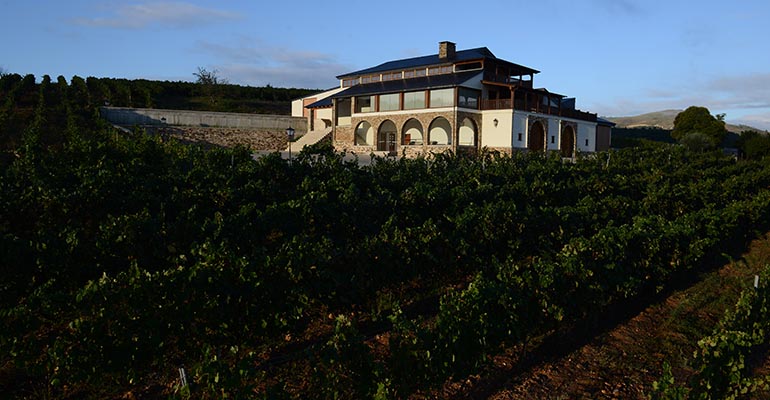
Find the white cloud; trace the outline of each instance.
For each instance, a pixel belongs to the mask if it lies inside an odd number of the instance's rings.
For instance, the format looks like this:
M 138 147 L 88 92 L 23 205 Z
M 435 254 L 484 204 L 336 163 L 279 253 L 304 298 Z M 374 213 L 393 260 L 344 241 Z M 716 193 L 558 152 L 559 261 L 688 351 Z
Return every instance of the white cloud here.
M 738 108 L 770 108 L 770 73 L 759 73 L 750 75 L 721 77 L 710 82 L 706 88 L 707 91 L 718 93 L 724 97 L 725 102 L 729 103 Z
M 770 131 L 770 111 L 758 114 L 746 115 L 740 118 L 730 121 L 736 124 L 741 124 L 751 126 L 756 128 Z
M 232 20 L 241 18 L 239 14 L 219 10 L 204 8 L 193 4 L 182 2 L 164 2 L 146 2 L 120 6 L 116 8 L 112 14 L 105 17 L 84 17 L 73 19 L 72 22 L 78 25 L 98 27 L 129 29 L 139 29 L 154 25 L 170 26 L 177 28 L 187 28 L 212 23 Z
M 658 89 L 652 89 L 633 97 L 624 97 L 618 98 L 609 103 L 603 101 L 592 104 L 590 108 L 606 116 L 625 116 L 670 109 L 684 109 L 693 105 L 704 106 L 714 113 L 727 113 L 729 120 L 731 114 L 747 114 L 747 110 L 755 110 L 755 121 L 762 122 L 761 117 L 770 115 L 770 73 L 756 73 L 754 74 L 724 76 L 715 78 L 702 83 L 690 83 L 675 87 L 670 87 L 664 90 Z
M 266 45 L 258 40 L 243 39 L 240 45 L 230 45 L 207 42 L 200 42 L 197 47 L 203 51 L 212 54 L 220 60 L 215 67 L 220 71 L 221 75 L 231 82 L 259 86 L 270 85 L 278 87 L 293 87 L 325 89 L 337 84 L 335 76 L 350 71 L 350 67 L 341 64 L 331 55 L 314 51 L 289 51 L 282 48 Z

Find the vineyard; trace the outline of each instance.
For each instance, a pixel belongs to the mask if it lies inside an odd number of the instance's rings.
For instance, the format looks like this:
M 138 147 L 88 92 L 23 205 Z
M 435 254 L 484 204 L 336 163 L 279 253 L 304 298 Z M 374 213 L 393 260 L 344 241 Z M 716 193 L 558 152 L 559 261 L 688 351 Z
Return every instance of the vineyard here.
M 290 163 L 276 155 L 255 159 L 246 148 L 204 150 L 140 133 L 119 134 L 99 120 L 89 90 L 83 83 L 6 77 L 0 80 L 0 299 L 0 391 L 16 397 L 93 398 L 171 397 L 180 398 L 423 398 L 442 384 L 476 373 L 504 348 L 518 348 L 523 360 L 532 342 L 580 324 L 590 324 L 626 304 L 644 301 L 689 275 L 744 249 L 749 240 L 770 229 L 770 164 L 763 161 L 737 161 L 717 153 L 690 153 L 680 146 L 659 145 L 585 156 L 572 163 L 544 154 L 439 155 L 431 158 L 381 160 L 363 168 L 325 147 L 309 148 Z M 749 331 L 743 343 L 753 349 L 765 342 L 764 325 L 755 329 L 740 317 L 752 306 L 765 311 L 764 299 L 747 295 L 727 319 Z M 661 380 L 660 392 L 672 397 L 689 393 L 669 380 Z M 722 370 L 711 368 L 707 379 L 717 383 Z M 760 380 L 744 378 L 753 391 Z M 699 386 L 691 394 L 708 393 Z M 706 344 L 701 357 L 710 357 Z

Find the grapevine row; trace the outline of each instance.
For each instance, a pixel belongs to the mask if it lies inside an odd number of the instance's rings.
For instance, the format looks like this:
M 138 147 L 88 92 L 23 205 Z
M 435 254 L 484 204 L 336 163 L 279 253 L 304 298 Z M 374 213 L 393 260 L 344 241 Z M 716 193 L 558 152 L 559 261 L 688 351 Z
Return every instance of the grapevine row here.
M 654 292 L 684 272 L 730 248 L 738 248 L 758 230 L 768 229 L 770 168 L 763 162 L 738 162 L 715 153 L 697 154 L 675 147 L 636 149 L 586 157 L 573 164 L 554 157 L 521 154 L 503 156 L 487 153 L 474 157 L 440 155 L 430 159 L 384 161 L 362 168 L 326 148 L 304 153 L 290 165 L 276 155 L 254 160 L 246 148 L 203 150 L 141 134 L 118 136 L 101 125 L 91 108 L 105 89 L 97 80 L 72 80 L 70 86 L 49 80 L 15 98 L 12 109 L 47 116 L 16 131 L 42 130 L 44 139 L 35 146 L 8 145 L 27 157 L 3 159 L 0 192 L 0 259 L 7 260 L 0 285 L 1 365 L 9 365 L 61 396 L 74 389 L 101 398 L 104 380 L 128 388 L 155 375 L 165 382 L 176 382 L 179 367 L 188 369 L 191 390 L 199 396 L 220 397 L 223 393 L 274 396 L 402 397 L 478 370 L 503 346 L 523 345 L 534 337 L 587 318 L 598 318 L 611 306 Z M 289 378 L 294 370 L 303 371 L 295 384 Z M 384 340 L 374 345 L 372 337 L 384 332 Z
M 770 276 L 770 268 L 766 267 L 757 281 L 757 287 L 744 290 L 735 306 L 724 315 L 718 326 L 712 334 L 698 341 L 698 348 L 695 353 L 696 372 L 687 385 L 677 384 L 671 374 L 670 366 L 666 366 L 663 378 L 654 384 L 653 399 L 735 399 L 749 396 L 764 397 L 770 390 L 770 376 L 752 376 L 751 365 L 748 361 L 751 354 L 767 345 L 770 332 L 770 285 L 766 284 Z

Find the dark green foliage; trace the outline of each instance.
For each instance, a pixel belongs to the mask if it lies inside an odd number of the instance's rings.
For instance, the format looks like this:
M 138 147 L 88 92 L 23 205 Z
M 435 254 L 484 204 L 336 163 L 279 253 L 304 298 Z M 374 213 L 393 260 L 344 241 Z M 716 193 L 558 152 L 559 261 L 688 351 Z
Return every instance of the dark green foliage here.
M 173 109 L 270 114 L 290 114 L 290 101 L 311 94 L 318 90 L 286 88 L 258 87 L 250 87 L 224 83 L 203 85 L 191 82 L 181 82 L 115 79 L 107 78 L 88 78 L 88 84 L 94 105 L 109 105 L 119 107 L 149 107 L 163 109 Z
M 706 107 L 691 106 L 677 115 L 674 121 L 674 127 L 671 133 L 672 137 L 680 141 L 684 140 L 690 135 L 694 133 L 699 133 L 708 137 L 713 147 L 719 146 L 722 142 L 727 134 L 723 115 L 716 117 L 712 116 Z
M 477 372 L 504 346 L 526 345 L 531 338 L 582 320 L 598 319 L 612 306 L 657 292 L 672 279 L 743 244 L 759 230 L 770 228 L 770 167 L 760 161 L 736 161 L 714 153 L 691 153 L 679 146 L 661 146 L 597 154 L 570 163 L 536 154 L 460 156 L 444 154 L 428 159 L 379 160 L 366 168 L 345 160 L 327 144 L 306 149 L 289 164 L 276 154 L 254 160 L 246 148 L 205 150 L 140 134 L 120 134 L 102 125 L 88 104 L 115 93 L 103 79 L 74 79 L 70 87 L 45 79 L 28 93 L 24 77 L 8 85 L 13 100 L 6 120 L 23 128 L 23 141 L 6 140 L 0 178 L 0 259 L 13 261 L 0 264 L 0 367 L 12 366 L 23 378 L 0 380 L 1 392 L 21 396 L 30 384 L 49 388 L 52 397 L 118 397 L 127 390 L 146 388 L 148 380 L 168 389 L 178 380 L 177 368 L 185 366 L 191 386 L 173 393 L 205 398 L 270 396 L 363 398 L 378 397 L 404 398 L 417 391 Z M 388 341 L 375 352 L 370 325 L 376 319 L 386 325 Z M 300 383 L 288 382 L 300 370 Z
M 663 129 L 651 127 L 629 128 L 624 128 L 612 127 L 612 140 L 611 147 L 616 148 L 621 148 L 641 146 L 645 143 L 651 142 L 676 143 L 676 140 L 671 137 L 671 131 Z
M 760 133 L 756 131 L 743 131 L 736 143 L 736 145 L 742 153 L 745 158 L 750 159 L 760 159 L 770 155 L 770 136 L 765 133 Z
M 770 340 L 770 287 L 767 283 L 770 278 L 770 267 L 766 267 L 759 279 L 760 287 L 746 289 L 734 307 L 726 312 L 719 325 L 710 336 L 705 337 L 698 341 L 698 349 L 695 354 L 697 371 L 687 386 L 677 385 L 670 373 L 670 366 L 663 378 L 654 385 L 654 399 L 700 399 L 707 400 L 744 398 L 752 394 L 758 398 L 765 398 L 770 391 L 770 377 L 753 377 L 748 360 L 752 353 L 766 347 Z
M 363 342 L 364 338 L 359 332 L 348 317 L 341 315 L 336 317 L 334 332 L 331 337 L 323 347 L 314 362 L 312 388 L 308 398 L 317 399 L 353 399 L 373 398 L 376 392 L 377 387 L 374 361 L 369 349 Z
M 698 131 L 687 133 L 687 134 L 680 138 L 680 143 L 685 146 L 688 150 L 696 152 L 703 152 L 713 150 L 716 146 L 715 142 L 710 137 L 705 134 Z

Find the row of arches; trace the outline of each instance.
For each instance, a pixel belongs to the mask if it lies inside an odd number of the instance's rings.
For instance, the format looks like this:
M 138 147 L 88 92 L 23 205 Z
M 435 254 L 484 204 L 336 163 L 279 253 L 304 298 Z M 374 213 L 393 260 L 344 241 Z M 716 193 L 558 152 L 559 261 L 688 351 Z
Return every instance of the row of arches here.
M 541 121 L 534 121 L 530 127 L 527 148 L 531 151 L 538 151 L 542 152 L 546 150 L 547 146 L 547 140 L 546 129 L 544 125 Z M 576 133 L 574 128 L 571 124 L 567 124 L 562 127 L 559 142 L 559 147 L 562 157 L 573 157 L 576 151 Z
M 431 121 L 426 132 L 421 122 L 415 118 L 408 119 L 402 126 L 400 130 L 392 120 L 384 120 L 376 130 L 368 121 L 361 121 L 356 127 L 354 133 L 355 145 L 364 146 L 376 146 L 377 150 L 395 152 L 399 145 L 408 146 L 437 145 L 449 146 L 453 144 L 452 126 L 445 117 L 437 117 Z M 465 117 L 458 127 L 457 144 L 461 146 L 475 146 L 477 142 L 477 134 L 478 130 L 475 122 L 472 119 Z

